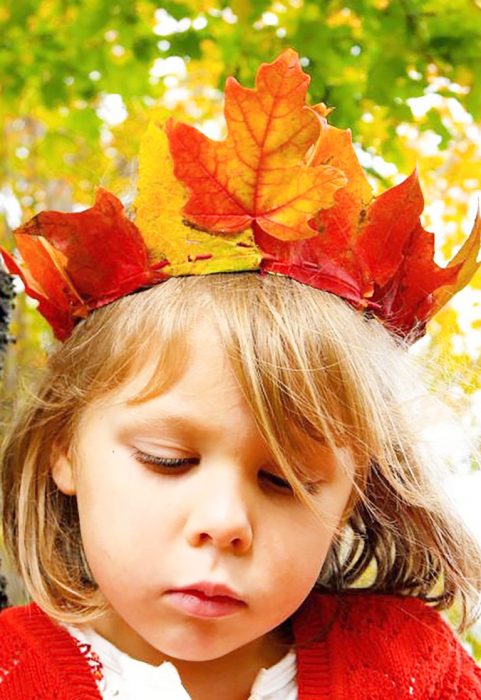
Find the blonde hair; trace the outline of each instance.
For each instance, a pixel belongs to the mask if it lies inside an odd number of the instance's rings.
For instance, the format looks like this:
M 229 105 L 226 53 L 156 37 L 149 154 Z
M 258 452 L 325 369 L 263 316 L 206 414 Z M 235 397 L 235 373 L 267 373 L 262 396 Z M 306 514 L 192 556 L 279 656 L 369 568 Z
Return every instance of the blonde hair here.
M 336 297 L 283 277 L 253 273 L 225 273 L 195 277 L 173 278 L 149 290 L 123 298 L 99 310 L 77 326 L 69 340 L 52 354 L 35 398 L 20 409 L 4 442 L 2 457 L 3 525 L 6 548 L 31 597 L 51 616 L 63 622 L 89 622 L 105 610 L 106 603 L 88 571 L 81 543 L 76 498 L 59 492 L 51 476 L 51 455 L 56 446 L 72 446 L 84 407 L 122 386 L 150 358 L 155 347 L 156 366 L 153 376 L 135 401 L 144 401 L 166 390 L 180 375 L 187 361 L 189 331 L 200 317 L 213 319 L 258 427 L 299 498 L 309 501 L 302 487 L 302 435 L 307 434 L 334 449 L 349 447 L 356 466 L 352 494 L 342 524 L 334 539 L 316 585 L 323 590 L 340 592 L 361 585 L 372 591 L 421 597 L 441 609 L 460 602 L 462 629 L 474 619 L 481 583 L 481 556 L 477 546 L 449 506 L 439 488 L 438 466 L 419 434 L 419 379 L 405 350 L 375 319 L 365 318 Z

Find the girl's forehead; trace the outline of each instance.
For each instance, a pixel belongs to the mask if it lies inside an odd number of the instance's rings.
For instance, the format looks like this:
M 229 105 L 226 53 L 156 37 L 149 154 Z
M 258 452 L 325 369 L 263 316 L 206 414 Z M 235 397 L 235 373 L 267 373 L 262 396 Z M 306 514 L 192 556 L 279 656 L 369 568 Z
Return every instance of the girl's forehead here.
M 189 404 L 204 404 L 208 401 L 213 400 L 236 405 L 242 403 L 242 392 L 226 352 L 219 344 L 213 341 L 210 346 L 199 344 L 189 347 L 182 367 L 177 369 L 166 367 L 158 368 L 157 357 L 144 364 L 141 369 L 133 372 L 129 379 L 120 389 L 118 393 L 119 398 L 129 404 L 136 402 L 137 396 L 161 379 L 158 375 L 163 373 L 166 379 L 171 379 L 164 391 L 160 392 L 155 398 L 162 403 L 169 403 L 175 401 L 182 401 Z
M 87 409 L 86 413 L 92 417 L 106 411 L 109 416 L 119 415 L 142 424 L 159 424 L 182 428 L 188 427 L 199 428 L 213 422 L 220 424 L 234 421 L 253 424 L 254 420 L 226 353 L 215 335 L 210 334 L 210 343 L 202 342 L 206 336 L 200 332 L 189 346 L 183 367 L 177 372 L 170 372 L 169 367 L 159 367 L 155 352 L 142 364 L 134 368 L 126 380 L 113 391 L 105 395 Z M 167 380 L 163 385 L 161 373 L 166 375 Z M 161 388 L 157 391 L 153 390 L 157 386 Z
M 228 354 L 222 343 L 214 323 L 204 320 L 193 328 L 181 338 L 154 341 L 140 351 L 137 349 L 135 356 L 131 358 L 120 383 L 112 390 L 108 390 L 98 397 L 99 403 L 104 405 L 122 402 L 134 403 L 143 395 L 152 396 L 156 394 L 155 387 L 159 387 L 158 395 L 169 393 L 181 396 L 186 400 L 194 400 L 199 397 L 199 391 L 211 394 L 216 393 L 220 396 L 235 394 L 238 386 Z

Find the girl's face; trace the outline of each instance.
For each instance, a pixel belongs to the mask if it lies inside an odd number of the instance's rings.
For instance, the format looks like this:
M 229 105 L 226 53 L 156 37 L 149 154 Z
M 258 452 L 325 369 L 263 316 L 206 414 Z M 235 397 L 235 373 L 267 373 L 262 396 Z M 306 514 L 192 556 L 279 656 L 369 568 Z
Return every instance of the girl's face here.
M 314 586 L 351 491 L 351 479 L 328 450 L 316 444 L 313 465 L 316 510 L 320 518 L 294 496 L 272 460 L 268 446 L 259 433 L 213 326 L 204 322 L 192 335 L 192 350 L 185 374 L 165 393 L 142 404 L 128 404 L 128 399 L 145 386 L 150 370 L 101 402 L 85 409 L 78 436 L 75 466 L 66 454 L 58 457 L 53 467 L 53 476 L 60 490 L 77 496 L 84 551 L 94 578 L 111 607 L 111 613 L 95 627 L 125 652 L 154 664 L 168 658 L 195 662 L 216 659 L 272 638 L 269 634 L 296 611 Z M 315 447 L 306 436 L 306 449 Z

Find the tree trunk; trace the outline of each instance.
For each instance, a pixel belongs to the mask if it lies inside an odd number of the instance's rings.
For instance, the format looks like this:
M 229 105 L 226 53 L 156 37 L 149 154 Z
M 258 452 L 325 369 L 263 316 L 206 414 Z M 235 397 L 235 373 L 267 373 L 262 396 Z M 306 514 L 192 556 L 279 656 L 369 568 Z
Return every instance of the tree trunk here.
M 6 347 L 10 339 L 8 332 L 8 323 L 10 318 L 14 295 L 13 283 L 12 278 L 10 275 L 0 268 L 0 372 L 3 366 L 3 358 Z
M 8 331 L 8 324 L 10 317 L 14 296 L 12 277 L 0 268 L 0 373 L 3 366 L 4 353 L 10 338 Z M 8 605 L 8 600 L 6 592 L 7 581 L 5 577 L 0 574 L 0 610 Z

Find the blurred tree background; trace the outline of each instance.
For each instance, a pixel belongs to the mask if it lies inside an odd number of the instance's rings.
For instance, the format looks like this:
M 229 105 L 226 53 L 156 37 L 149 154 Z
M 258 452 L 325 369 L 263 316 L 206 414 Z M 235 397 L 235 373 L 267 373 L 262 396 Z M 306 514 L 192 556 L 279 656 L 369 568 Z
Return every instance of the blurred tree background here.
M 481 0 L 166 0 L 161 4 L 152 0 L 4 0 L 0 5 L 0 151 L 0 242 L 12 250 L 11 230 L 42 209 L 79 210 L 93 204 L 95 186 L 101 184 L 129 202 L 135 182 L 137 142 L 154 110 L 158 119 L 175 112 L 178 119 L 197 124 L 207 135 L 223 138 L 222 88 L 228 74 L 251 86 L 259 63 L 271 61 L 287 46 L 297 49 L 311 78 L 310 99 L 336 108 L 329 121 L 338 127 L 351 128 L 360 158 L 378 192 L 399 181 L 418 165 L 426 201 L 424 225 L 436 233 L 438 261 L 442 264 L 455 251 L 472 226 L 481 185 Z M 481 277 L 478 273 L 471 285 L 429 325 L 429 333 L 416 350 L 434 359 L 439 371 L 435 378 L 448 397 L 466 406 L 466 426 L 480 435 L 481 392 Z M 22 293 L 17 298 L 11 331 L 17 340 L 10 348 L 5 363 L 1 406 L 5 415 L 20 390 L 19 376 L 34 374 L 42 365 L 45 347 L 52 343 L 49 328 Z

